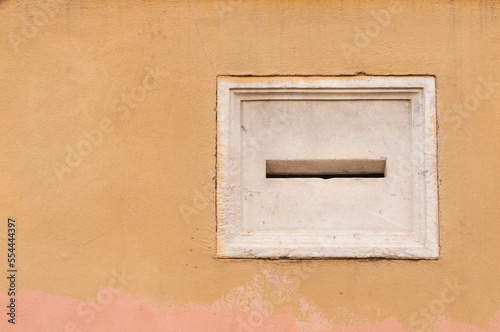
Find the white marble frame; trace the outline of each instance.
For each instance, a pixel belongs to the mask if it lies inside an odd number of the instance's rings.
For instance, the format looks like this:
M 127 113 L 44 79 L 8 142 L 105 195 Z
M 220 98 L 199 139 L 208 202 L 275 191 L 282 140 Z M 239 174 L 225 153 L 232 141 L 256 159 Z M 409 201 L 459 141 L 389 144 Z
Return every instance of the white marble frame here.
M 321 258 L 366 258 L 370 257 L 412 259 L 437 259 L 439 255 L 439 215 L 438 198 L 437 123 L 435 78 L 431 76 L 367 76 L 345 77 L 235 77 L 227 76 L 218 78 L 217 87 L 217 179 L 216 202 L 217 224 L 217 258 L 289 258 L 298 259 Z M 275 99 L 346 100 L 379 99 L 410 100 L 412 109 L 413 189 L 413 228 L 411 233 L 352 234 L 338 234 L 321 231 L 297 232 L 255 232 L 242 234 L 240 169 L 240 103 L 245 100 L 277 100 Z M 418 131 L 414 128 L 424 128 Z

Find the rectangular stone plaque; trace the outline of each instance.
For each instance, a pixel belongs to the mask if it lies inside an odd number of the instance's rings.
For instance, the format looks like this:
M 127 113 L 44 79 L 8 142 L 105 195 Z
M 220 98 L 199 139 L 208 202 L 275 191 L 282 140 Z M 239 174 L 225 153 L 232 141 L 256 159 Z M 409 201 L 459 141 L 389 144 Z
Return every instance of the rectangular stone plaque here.
M 362 77 L 260 77 L 256 78 L 220 77 L 218 81 L 217 196 L 217 257 L 238 258 L 299 258 L 372 257 L 434 259 L 438 257 L 438 199 L 435 88 L 435 77 Z

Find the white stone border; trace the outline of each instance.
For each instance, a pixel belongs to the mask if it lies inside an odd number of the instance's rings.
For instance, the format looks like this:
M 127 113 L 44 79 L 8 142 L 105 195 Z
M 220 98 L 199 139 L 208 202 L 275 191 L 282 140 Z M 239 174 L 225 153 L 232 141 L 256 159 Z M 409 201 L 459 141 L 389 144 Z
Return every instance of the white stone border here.
M 218 77 L 217 93 L 217 258 L 364 258 L 369 257 L 423 259 L 436 259 L 439 255 L 439 228 L 437 158 L 437 123 L 435 78 L 431 76 L 359 76 L 351 77 Z M 414 208 L 413 229 L 412 233 L 370 234 L 337 234 L 325 232 L 264 232 L 245 234 L 240 233 L 241 222 L 240 207 L 241 203 L 239 159 L 240 161 L 240 104 L 242 100 L 270 100 L 286 98 L 342 100 L 356 100 L 368 98 L 410 100 L 412 105 L 412 117 L 413 165 L 414 191 L 413 204 Z M 424 134 L 423 139 L 415 139 Z

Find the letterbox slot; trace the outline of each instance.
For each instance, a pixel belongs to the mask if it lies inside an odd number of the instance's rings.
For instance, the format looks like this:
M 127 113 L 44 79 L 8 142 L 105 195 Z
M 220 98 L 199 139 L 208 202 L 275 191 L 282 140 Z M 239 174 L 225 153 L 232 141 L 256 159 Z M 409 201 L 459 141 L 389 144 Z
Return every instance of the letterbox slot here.
M 333 159 L 329 160 L 319 159 L 317 160 L 266 160 L 266 178 L 321 178 L 325 179 L 336 178 L 385 178 L 386 160 L 382 159 Z

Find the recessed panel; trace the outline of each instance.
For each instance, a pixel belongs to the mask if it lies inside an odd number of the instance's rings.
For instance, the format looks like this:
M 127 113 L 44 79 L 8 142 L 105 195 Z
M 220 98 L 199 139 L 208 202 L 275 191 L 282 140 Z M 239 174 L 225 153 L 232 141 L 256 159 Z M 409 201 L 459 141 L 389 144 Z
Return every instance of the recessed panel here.
M 389 231 L 407 231 L 411 229 L 412 208 L 411 204 L 412 180 L 411 174 L 405 177 L 397 176 L 395 171 L 401 160 L 411 160 L 411 144 L 410 131 L 411 111 L 410 102 L 397 100 L 323 101 L 267 101 L 243 102 L 241 106 L 241 135 L 242 157 L 241 161 L 242 195 L 242 216 L 246 231 L 285 230 L 305 230 L 318 229 L 339 232 L 376 232 L 382 229 Z M 334 177 L 327 179 L 316 177 L 294 177 L 270 178 L 266 176 L 266 160 L 287 160 L 292 161 L 308 159 L 309 172 L 313 171 L 313 166 L 326 160 L 354 160 L 359 159 L 386 160 L 388 170 L 387 177 L 364 178 L 360 177 Z M 276 116 L 283 120 L 283 127 L 271 129 L 270 124 Z

